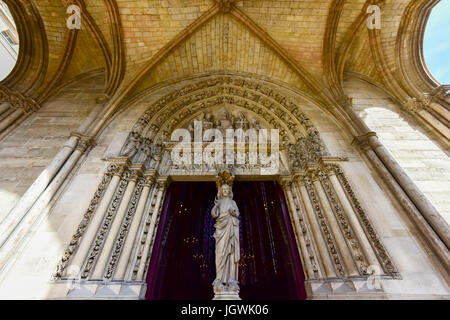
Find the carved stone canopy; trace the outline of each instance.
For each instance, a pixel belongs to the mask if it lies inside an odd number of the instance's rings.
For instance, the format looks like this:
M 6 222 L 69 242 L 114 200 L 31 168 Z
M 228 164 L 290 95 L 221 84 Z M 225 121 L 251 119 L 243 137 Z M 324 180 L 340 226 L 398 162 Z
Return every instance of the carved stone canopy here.
M 216 177 L 216 185 L 218 190 L 222 185 L 228 185 L 231 187 L 233 186 L 234 178 L 235 178 L 234 175 L 227 170 L 225 170 L 220 172 L 219 172 L 217 176 Z

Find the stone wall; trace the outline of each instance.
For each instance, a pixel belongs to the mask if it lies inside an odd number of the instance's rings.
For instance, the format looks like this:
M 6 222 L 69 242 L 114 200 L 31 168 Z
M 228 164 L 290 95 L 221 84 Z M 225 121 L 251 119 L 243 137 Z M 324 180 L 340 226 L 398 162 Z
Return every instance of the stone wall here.
M 187 83 L 183 82 L 171 87 L 161 89 L 148 95 L 116 116 L 96 140 L 97 146 L 82 160 L 80 165 L 69 178 L 50 213 L 30 233 L 14 264 L 0 282 L 0 298 L 65 298 L 70 287 L 70 283 L 51 283 L 51 277 L 81 219 L 89 204 L 107 166 L 107 162 L 102 159 L 119 151 L 133 125 L 140 115 L 145 111 L 149 104 L 170 91 Z M 340 298 L 447 298 L 450 293 L 448 287 L 430 263 L 427 253 L 422 249 L 415 238 L 415 231 L 409 228 L 404 211 L 383 188 L 383 184 L 372 169 L 367 166 L 351 143 L 353 138 L 349 136 L 322 110 L 294 95 L 290 90 L 285 93 L 294 98 L 319 130 L 329 152 L 333 155 L 347 157 L 348 161 L 340 163 L 356 194 L 392 258 L 401 276 L 401 280 L 381 279 L 383 292 L 377 293 L 352 292 L 339 295 Z M 70 89 L 67 97 L 60 96 L 59 104 L 71 109 L 73 103 Z M 56 146 L 53 154 L 60 148 L 72 127 L 68 124 L 58 143 L 48 144 Z M 88 101 L 95 96 L 85 89 L 86 95 L 80 94 L 76 101 Z M 335 298 L 339 296 L 319 293 L 315 298 Z M 44 159 L 48 162 L 51 157 L 50 152 Z M 26 126 L 31 117 L 21 126 Z M 35 141 L 44 140 L 35 136 Z M 73 120 L 74 127 L 78 120 Z M 21 132 L 20 127 L 15 133 Z M 27 177 L 31 183 L 32 179 Z
M 37 177 L 47 166 L 67 139 L 71 131 L 76 130 L 86 116 L 95 105 L 95 98 L 103 92 L 104 80 L 102 75 L 97 75 L 71 84 L 63 88 L 49 100 L 36 112 L 31 115 L 16 128 L 4 139 L 0 143 L 0 222 L 11 209 Z
M 430 137 L 430 133 L 420 127 L 412 117 L 402 110 L 380 90 L 374 86 L 360 80 L 355 79 L 345 82 L 346 93 L 353 98 L 353 103 L 360 116 L 371 130 L 376 132 L 380 140 L 393 156 L 441 214 L 448 223 L 450 223 L 450 199 L 448 195 L 450 191 L 450 161 L 447 155 L 448 151 L 442 150 L 436 142 Z

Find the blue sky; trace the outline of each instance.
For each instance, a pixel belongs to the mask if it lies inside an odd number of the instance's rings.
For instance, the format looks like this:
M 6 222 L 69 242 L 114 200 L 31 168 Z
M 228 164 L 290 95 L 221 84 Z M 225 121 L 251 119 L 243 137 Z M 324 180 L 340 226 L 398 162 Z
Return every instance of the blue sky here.
M 450 0 L 441 0 L 434 8 L 432 11 L 426 28 L 424 40 L 424 54 L 426 63 L 429 70 L 436 80 L 443 84 L 450 84 Z

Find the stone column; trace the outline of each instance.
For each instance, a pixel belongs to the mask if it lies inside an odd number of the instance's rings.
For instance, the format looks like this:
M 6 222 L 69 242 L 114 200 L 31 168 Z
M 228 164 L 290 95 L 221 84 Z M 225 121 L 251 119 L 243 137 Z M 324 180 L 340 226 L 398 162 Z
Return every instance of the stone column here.
M 320 259 L 318 251 L 315 248 L 315 244 L 312 238 L 312 233 L 311 229 L 308 224 L 306 216 L 306 210 L 304 204 L 303 206 L 302 197 L 300 191 L 300 187 L 296 177 L 292 184 L 293 199 L 297 207 L 297 213 L 299 217 L 299 225 L 301 229 L 306 249 L 305 255 L 307 255 L 311 264 L 314 275 L 314 279 L 324 278 L 325 277 L 322 270 L 320 268 Z
M 415 205 L 423 215 L 428 222 L 440 237 L 445 244 L 450 248 L 450 228 L 448 224 L 421 191 L 404 171 L 403 169 L 380 142 L 375 135 L 369 135 L 368 140 L 369 144 L 383 163 Z
M 134 246 L 137 246 L 139 242 L 139 233 L 138 235 L 139 226 L 144 223 L 143 219 L 145 208 L 149 198 L 151 188 L 154 183 L 154 176 L 145 176 L 145 184 L 134 216 L 132 222 L 131 226 L 128 232 L 129 234 L 124 245 L 123 251 L 118 263 L 114 276 L 114 280 L 125 280 L 125 277 L 127 268 L 130 264 L 131 260 L 130 260 Z
M 292 221 L 294 225 L 295 235 L 297 246 L 298 251 L 301 258 L 302 262 L 306 269 L 306 280 L 317 278 L 319 276 L 314 271 L 309 255 L 310 255 L 305 242 L 304 235 L 306 234 L 306 230 L 303 231 L 300 225 L 299 218 L 300 220 L 299 213 L 300 207 L 296 205 L 293 194 L 292 190 L 293 186 L 291 181 L 283 181 L 282 184 L 285 193 L 288 200 L 288 204 L 291 221 Z
M 0 114 L 8 111 L 6 110 L 11 110 L 12 112 L 6 115 L 0 122 L 0 139 L 4 137 L 8 133 L 8 129 L 10 129 L 13 125 L 21 122 L 25 117 L 38 110 L 40 107 L 33 99 L 25 96 L 18 92 L 12 92 L 8 90 L 7 96 L 8 102 L 5 102 L 0 105 Z
M 311 201 L 306 188 L 303 180 L 299 180 L 300 191 L 304 206 L 305 206 L 307 218 L 311 227 L 316 246 L 315 247 L 319 250 L 320 261 L 319 265 L 323 267 L 323 273 L 326 278 L 336 278 L 337 275 L 334 269 L 334 264 L 330 255 L 328 251 L 328 248 L 324 238 L 323 239 L 321 229 L 317 219 L 315 216 Z
M 72 266 L 81 270 L 81 269 L 84 264 L 88 254 L 88 252 L 96 236 L 97 232 L 110 205 L 112 199 L 116 191 L 123 174 L 126 169 L 126 165 L 122 163 L 118 163 L 116 167 L 111 180 L 100 202 L 89 223 L 85 231 L 78 247 L 76 250 L 73 260 L 70 262 L 71 266 Z
M 113 246 L 124 217 L 131 198 L 138 178 L 140 173 L 135 170 L 131 170 L 129 175 L 127 179 L 128 183 L 125 191 L 113 220 L 108 232 L 99 256 L 96 263 L 91 279 L 102 279 L 105 271 L 106 265 L 111 254 L 111 251 Z
M 92 137 L 77 133 L 72 133 L 70 137 L 50 163 L 27 190 L 21 198 L 8 214 L 2 222 L 0 226 L 0 249 L 11 232 L 17 225 L 41 196 L 52 181 L 80 143 L 85 144 L 87 140 L 91 145 L 95 145 L 94 141 Z M 82 124 L 81 128 L 90 126 L 95 121 L 95 117 L 90 117 Z M 48 199 L 49 202 L 52 199 Z
M 0 248 L 10 233 L 38 199 L 62 166 L 72 153 L 79 140 L 79 137 L 72 136 L 57 155 L 55 157 L 48 167 L 44 170 L 28 189 L 14 208 L 9 213 L 2 222 L 0 226 Z
M 21 243 L 23 239 L 30 231 L 32 226 L 40 219 L 42 219 L 49 210 L 48 205 L 51 200 L 86 149 L 90 148 L 92 142 L 88 140 L 81 140 L 77 145 L 74 152 L 71 155 L 68 160 L 53 179 L 50 184 L 40 196 L 38 200 L 32 205 L 30 210 L 26 212 L 22 215 L 22 219 L 9 215 L 2 225 L 6 230 L 7 234 L 2 236 L 4 240 L 0 249 L 0 268 L 4 269 L 9 258 L 18 253 L 14 249 Z M 7 229 L 9 225 L 11 229 Z
M 319 198 L 320 203 L 332 232 L 333 235 L 336 242 L 337 248 L 343 261 L 346 273 L 350 276 L 358 276 L 359 273 L 352 259 L 352 254 L 346 243 L 346 241 L 341 231 L 337 220 L 328 201 L 327 197 L 318 178 L 318 177 L 313 176 L 313 183 L 316 191 Z
M 431 94 L 422 94 L 419 99 L 415 98 L 410 98 L 404 105 L 404 107 L 409 113 L 411 115 L 422 124 L 429 125 L 441 141 L 445 147 L 448 143 L 450 138 L 450 131 L 448 127 L 448 112 L 446 109 L 442 114 L 441 109 L 435 107 L 436 104 L 441 107 L 440 102 L 446 104 L 435 95 Z
M 421 239 L 425 241 L 424 246 L 431 248 L 440 262 L 437 266 L 446 279 L 450 281 L 448 271 L 450 268 L 450 252 L 445 244 L 434 231 L 421 213 L 384 165 L 374 151 L 364 143 L 360 146 L 372 165 L 376 169 L 387 186 L 399 201 L 412 221 L 417 227 L 416 229 L 422 237 Z M 387 274 L 389 272 L 383 262 L 383 268 Z
M 358 219 L 342 187 L 333 171 L 331 171 L 329 175 L 330 180 L 345 213 L 349 220 L 350 225 L 354 231 L 360 245 L 370 265 L 380 266 L 381 267 L 376 256 Z
M 161 211 L 161 207 L 166 189 L 167 184 L 167 180 L 158 180 L 158 190 L 156 198 L 156 202 L 152 213 L 151 220 L 148 232 L 143 250 L 142 257 L 140 260 L 139 268 L 136 276 L 136 280 L 140 281 L 144 280 L 144 272 L 147 268 L 148 260 L 151 255 L 153 243 L 157 229 L 156 225 L 159 220 L 159 216 Z
M 159 188 L 157 183 L 153 182 L 150 191 L 148 202 L 146 205 L 144 214 L 142 218 L 142 224 L 139 228 L 138 234 L 136 235 L 136 239 L 137 247 L 133 250 L 132 254 L 132 258 L 129 264 L 125 273 L 125 281 L 135 281 L 139 268 L 141 264 L 144 253 L 144 249 L 148 239 L 149 235 L 149 230 L 152 218 L 152 214 L 154 210 L 157 198 Z
M 4 103 L 0 103 L 0 116 L 8 110 L 10 109 L 10 105 L 9 102 L 2 102 Z
M 440 238 L 443 243 L 449 248 L 450 246 L 450 227 L 421 191 L 403 170 L 403 169 L 391 155 L 378 139 L 375 133 L 370 131 L 370 130 L 364 122 L 356 113 L 350 103 L 343 107 L 347 114 L 352 120 L 354 124 L 362 134 L 362 135 L 355 137 L 354 144 L 355 142 L 360 146 L 364 145 L 363 149 L 368 146 L 374 151 L 376 155 L 389 172 L 394 178 L 396 183 L 400 186 L 428 223 Z
M 450 131 L 446 124 L 441 121 L 437 118 L 431 113 L 427 110 L 421 110 L 416 113 L 420 116 L 429 124 L 440 134 L 444 136 L 447 140 L 447 142 L 450 138 Z
M 13 112 L 14 113 L 9 114 L 6 118 L 0 121 L 0 133 L 4 131 L 12 124 L 24 114 L 22 110 L 20 109 L 18 109 Z

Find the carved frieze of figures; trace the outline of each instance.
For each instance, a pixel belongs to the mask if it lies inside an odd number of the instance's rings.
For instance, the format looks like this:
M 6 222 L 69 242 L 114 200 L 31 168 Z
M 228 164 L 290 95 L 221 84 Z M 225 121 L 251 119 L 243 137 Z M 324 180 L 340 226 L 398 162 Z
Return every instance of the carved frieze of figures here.
M 194 138 L 195 122 L 201 122 L 203 132 L 209 129 L 218 129 L 225 137 L 226 129 L 240 129 L 244 130 L 253 129 L 258 130 L 262 128 L 259 120 L 256 118 L 242 111 L 237 110 L 233 112 L 227 108 L 223 108 L 219 111 L 202 113 L 189 122 L 185 127 L 190 131 L 192 139 Z
M 120 151 L 120 156 L 122 156 L 127 157 L 131 159 L 135 156 L 139 149 L 143 139 L 139 133 L 137 132 L 131 132 L 121 152 Z
M 132 162 L 143 163 L 148 167 L 155 168 L 162 157 L 163 143 L 170 141 L 171 133 L 186 119 L 192 119 L 184 124 L 184 128 L 189 129 L 193 138 L 194 126 L 194 121 L 201 121 L 203 132 L 209 129 L 218 129 L 225 135 L 227 129 L 255 129 L 270 128 L 279 129 L 280 135 L 280 143 L 287 147 L 288 158 L 291 162 L 291 168 L 296 169 L 301 168 L 307 163 L 316 163 L 324 154 L 324 146 L 316 129 L 309 119 L 294 102 L 290 101 L 283 95 L 274 91 L 270 86 L 238 77 L 221 76 L 188 85 L 183 88 L 161 98 L 148 109 L 135 124 L 120 153 L 121 157 L 128 157 Z M 161 143 L 154 143 L 156 138 Z M 199 114 L 193 119 L 194 114 Z

